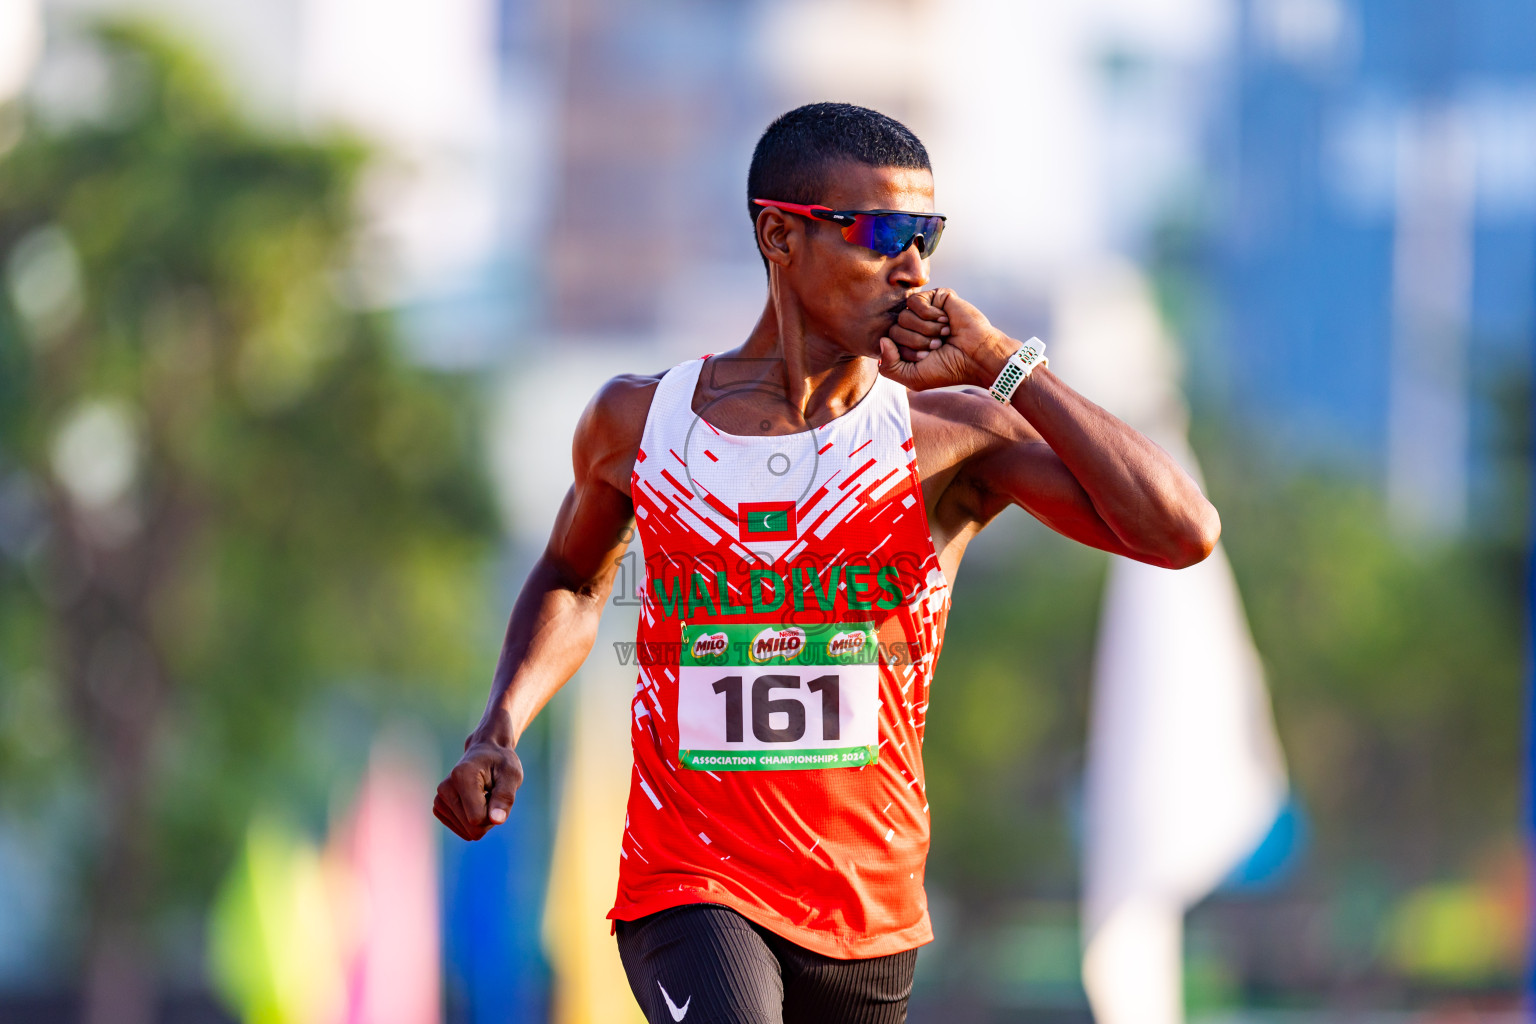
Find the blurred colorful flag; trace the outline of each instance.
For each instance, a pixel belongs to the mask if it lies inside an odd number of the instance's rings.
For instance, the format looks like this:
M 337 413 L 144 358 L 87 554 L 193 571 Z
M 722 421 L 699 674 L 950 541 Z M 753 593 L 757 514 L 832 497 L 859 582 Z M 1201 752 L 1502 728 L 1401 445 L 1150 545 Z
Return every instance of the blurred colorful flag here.
M 319 850 L 297 832 L 272 818 L 259 817 L 250 824 L 241 856 L 225 882 L 212 910 L 209 933 L 209 965 L 212 982 L 227 1004 L 246 1024 L 329 1024 L 342 1020 L 345 993 L 331 896 L 334 890 Z
M 438 876 L 431 814 L 431 788 L 422 769 L 396 740 L 379 741 L 355 801 L 323 851 L 294 830 L 262 816 L 250 825 L 244 851 L 216 900 L 210 923 L 210 969 L 215 988 L 245 1024 L 436 1024 L 441 1018 Z
M 525 731 L 517 746 L 530 780 L 518 789 L 515 809 L 506 822 L 475 842 L 463 842 L 444 829 L 444 945 L 446 1005 L 457 1024 L 549 1024 L 549 969 L 541 947 L 540 923 L 546 891 L 549 849 L 549 788 L 544 777 L 546 729 Z
M 606 916 L 614 901 L 632 760 L 628 734 L 629 695 L 634 683 L 601 656 L 614 648 L 600 639 L 593 656 L 576 681 L 575 720 L 558 820 L 544 923 L 545 942 L 555 977 L 553 1018 L 556 1024 L 644 1024 L 644 1018 L 631 993 Z M 604 622 L 605 632 L 619 635 L 622 624 Z
M 1182 915 L 1257 847 L 1282 809 L 1288 786 L 1261 668 L 1228 559 L 1220 546 L 1202 564 L 1174 572 L 1119 557 L 1113 560 L 1106 589 L 1097 651 L 1087 753 L 1083 914 L 1084 982 L 1098 1024 L 1174 1024 L 1182 1019 Z M 1178 387 L 1178 365 L 1143 278 L 1129 266 L 1110 266 L 1085 276 L 1060 295 L 1056 317 L 1063 353 L 1052 361 L 1072 384 L 1154 439 L 1199 480 L 1199 469 L 1185 439 L 1187 418 Z
M 409 745 L 386 739 L 377 743 L 366 776 L 351 813 L 332 837 L 330 853 L 350 870 L 352 902 L 346 961 L 347 1001 L 346 1024 L 434 1024 L 441 1019 L 439 907 L 439 877 L 436 852 L 435 820 L 425 811 L 432 806 L 433 787 L 422 764 L 408 753 Z
M 1182 921 L 1185 910 L 1216 887 L 1225 875 L 1257 846 L 1281 809 L 1287 787 L 1261 673 L 1226 556 L 1219 547 L 1205 562 L 1177 573 L 1118 558 L 1111 568 L 1100 631 L 1088 750 L 1084 982 L 1100 1024 L 1171 1024 L 1182 1019 Z

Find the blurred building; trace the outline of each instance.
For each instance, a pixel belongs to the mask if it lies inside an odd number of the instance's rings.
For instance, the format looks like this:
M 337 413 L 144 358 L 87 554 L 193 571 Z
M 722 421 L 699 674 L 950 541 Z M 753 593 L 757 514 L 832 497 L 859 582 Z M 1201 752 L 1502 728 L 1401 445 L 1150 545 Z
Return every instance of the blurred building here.
M 1283 449 L 1367 469 L 1386 485 L 1397 524 L 1411 532 L 1455 533 L 1488 495 L 1489 447 L 1498 429 L 1499 399 L 1529 360 L 1536 245 L 1536 28 L 1536 9 L 1517 0 L 1242 0 L 1225 103 L 1211 122 L 1213 202 L 1187 214 L 1214 221 L 1217 245 L 1203 256 L 1217 288 L 1218 315 L 1196 366 L 1203 386 L 1221 390 L 1231 410 Z
M 629 3 L 618 0 L 572 0 L 552 7 L 551 39 L 561 55 L 555 81 L 559 118 L 553 151 L 558 171 L 551 195 L 552 214 L 544 244 L 548 288 L 544 310 L 549 328 L 566 335 L 648 334 L 694 320 L 717 299 L 719 288 L 757 283 L 744 196 L 744 171 L 763 112 L 759 89 L 747 66 L 751 4 Z

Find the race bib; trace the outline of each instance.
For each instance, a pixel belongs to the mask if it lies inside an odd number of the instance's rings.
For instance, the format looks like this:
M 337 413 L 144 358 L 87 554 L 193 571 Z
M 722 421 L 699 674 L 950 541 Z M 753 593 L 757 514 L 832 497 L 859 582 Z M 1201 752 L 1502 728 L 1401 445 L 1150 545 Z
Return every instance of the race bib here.
M 865 766 L 878 762 L 879 676 L 877 635 L 871 622 L 799 625 L 760 623 L 684 625 L 678 665 L 678 763 L 685 768 L 714 771 L 812 769 Z

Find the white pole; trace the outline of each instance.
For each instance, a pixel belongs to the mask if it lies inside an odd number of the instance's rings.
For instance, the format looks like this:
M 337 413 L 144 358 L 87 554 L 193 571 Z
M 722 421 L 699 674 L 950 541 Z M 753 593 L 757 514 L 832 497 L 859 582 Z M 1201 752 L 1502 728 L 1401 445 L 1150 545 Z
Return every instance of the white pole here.
M 1421 106 L 1404 113 L 1397 134 L 1396 217 L 1393 257 L 1393 331 L 1390 370 L 1388 441 L 1388 498 L 1392 525 L 1401 536 L 1417 538 L 1453 535 L 1464 527 L 1468 500 L 1469 404 L 1467 329 L 1472 270 L 1473 141 L 1464 116 L 1453 106 Z

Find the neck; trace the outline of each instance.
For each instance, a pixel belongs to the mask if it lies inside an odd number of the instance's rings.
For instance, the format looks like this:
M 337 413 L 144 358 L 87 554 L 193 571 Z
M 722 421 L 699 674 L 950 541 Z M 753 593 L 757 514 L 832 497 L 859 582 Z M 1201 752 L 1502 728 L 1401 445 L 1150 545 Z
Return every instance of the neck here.
M 733 354 L 751 363 L 744 363 L 755 383 L 781 389 L 786 401 L 799 415 L 805 427 L 816 427 L 841 415 L 858 403 L 873 385 L 879 371 L 877 358 L 855 354 L 809 324 L 793 294 L 774 281 L 760 318 L 747 339 Z

